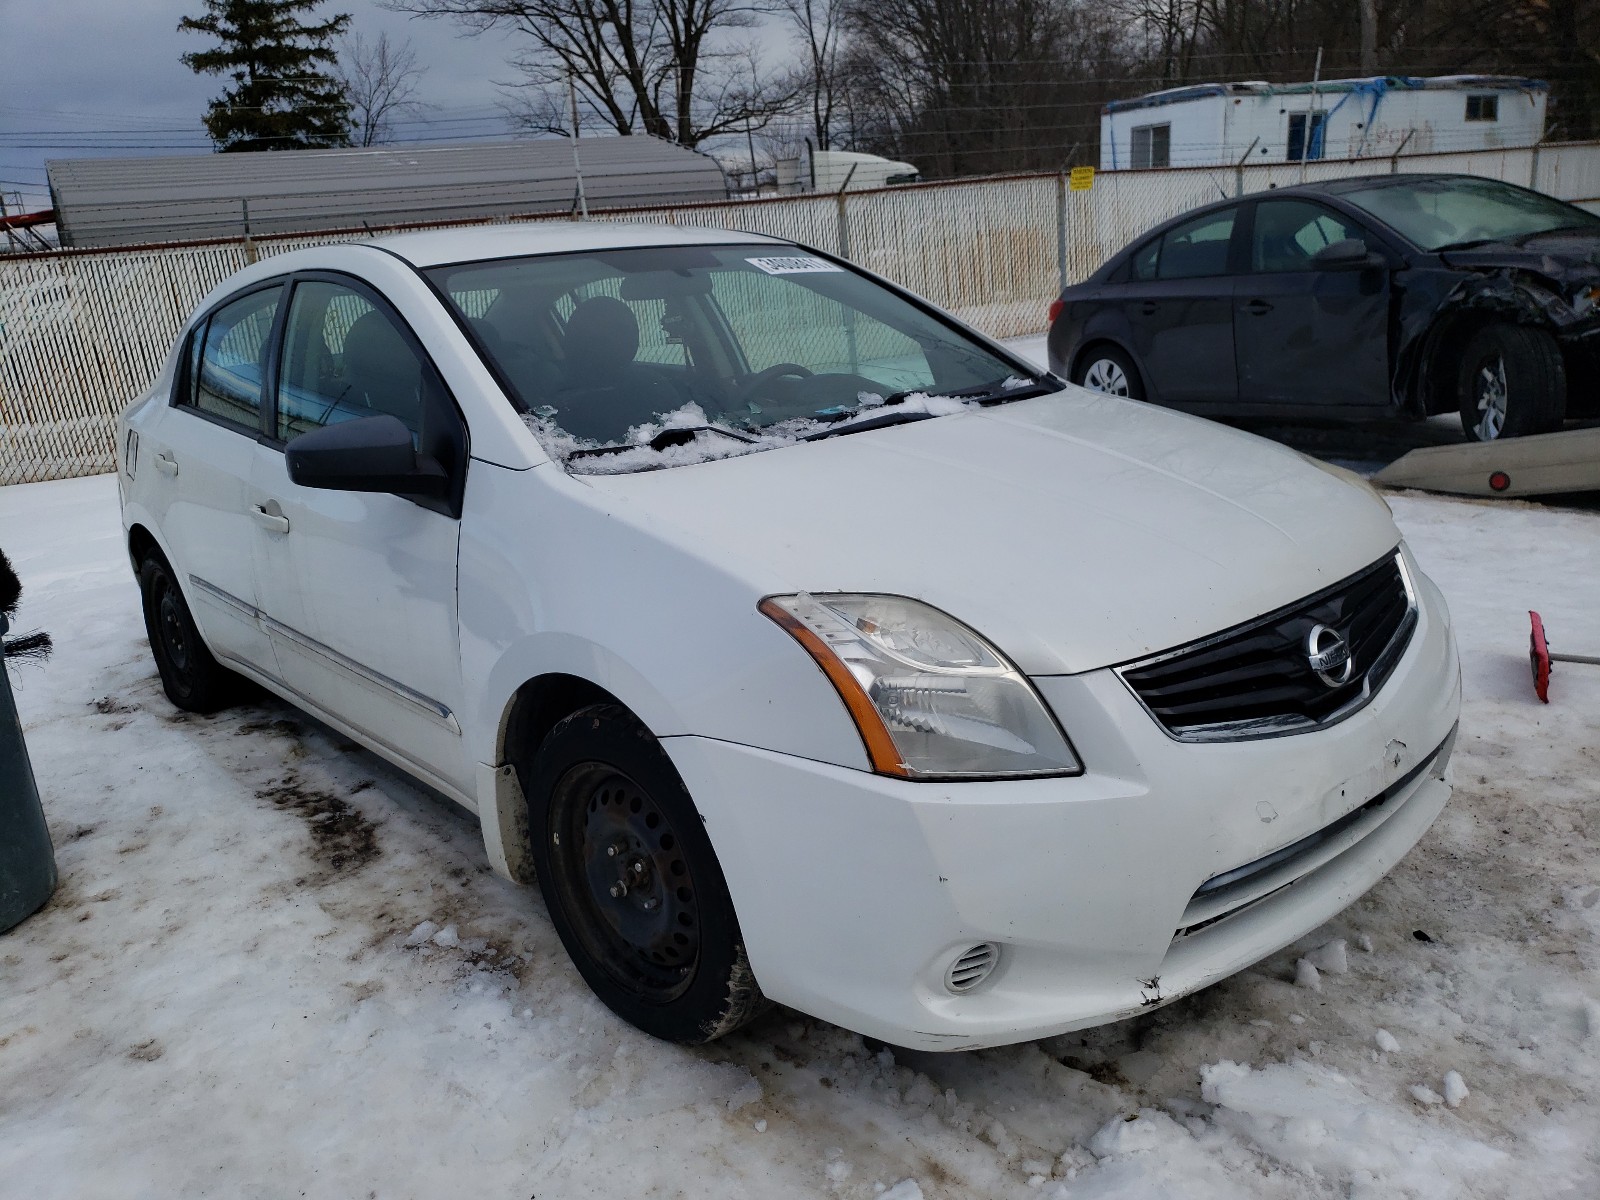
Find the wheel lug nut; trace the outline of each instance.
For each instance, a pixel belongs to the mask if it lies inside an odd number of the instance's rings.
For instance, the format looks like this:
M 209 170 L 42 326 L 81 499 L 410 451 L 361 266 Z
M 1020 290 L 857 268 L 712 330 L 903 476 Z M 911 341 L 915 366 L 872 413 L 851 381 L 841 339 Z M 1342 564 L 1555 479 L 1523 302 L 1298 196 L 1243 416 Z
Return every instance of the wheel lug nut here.
M 652 897 L 644 901 L 642 907 L 646 910 L 653 910 L 657 908 L 660 902 L 658 898 Z
M 613 898 L 621 899 L 627 895 L 627 888 L 625 884 L 619 882 L 610 886 L 609 893 Z

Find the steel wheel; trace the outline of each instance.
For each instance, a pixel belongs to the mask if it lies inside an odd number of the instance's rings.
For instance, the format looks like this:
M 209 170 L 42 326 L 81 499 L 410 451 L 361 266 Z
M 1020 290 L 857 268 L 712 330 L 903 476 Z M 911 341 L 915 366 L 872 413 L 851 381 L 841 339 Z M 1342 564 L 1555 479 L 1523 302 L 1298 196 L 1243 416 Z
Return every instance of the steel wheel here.
M 1125 398 L 1129 395 L 1129 386 L 1127 376 L 1119 364 L 1109 358 L 1099 358 L 1092 361 L 1084 372 L 1083 386 L 1089 389 Z
M 1478 441 L 1497 440 L 1504 428 L 1508 405 L 1505 363 L 1503 355 L 1496 355 L 1492 361 L 1481 364 L 1476 375 L 1475 399 L 1479 417 L 1473 431 Z
M 210 713 L 232 702 L 242 681 L 216 661 L 203 641 L 172 572 L 165 560 L 152 552 L 140 565 L 139 576 L 145 626 L 159 675 L 168 698 L 180 709 L 201 713 Z
M 583 946 L 611 979 L 643 1000 L 660 1004 L 680 996 L 690 984 L 699 961 L 701 921 L 694 883 L 677 833 L 646 789 L 608 764 L 591 762 L 570 769 L 557 786 L 552 815 L 559 852 L 553 855 L 557 884 Z
M 536 745 L 517 751 L 517 768 L 528 803 L 534 867 L 553 924 L 577 970 L 600 999 L 618 1015 L 648 1033 L 674 1042 L 698 1044 L 720 1037 L 752 1019 L 766 1004 L 749 965 L 727 883 L 705 828 L 705 820 L 659 741 L 627 710 L 615 704 L 593 704 L 562 719 Z

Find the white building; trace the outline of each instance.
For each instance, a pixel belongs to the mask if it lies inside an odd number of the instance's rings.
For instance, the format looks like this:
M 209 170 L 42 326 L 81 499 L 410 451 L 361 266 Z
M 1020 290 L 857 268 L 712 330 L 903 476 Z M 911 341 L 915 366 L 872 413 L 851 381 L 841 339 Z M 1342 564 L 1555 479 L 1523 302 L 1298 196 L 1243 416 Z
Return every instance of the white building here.
M 1101 169 L 1231 165 L 1239 163 L 1339 159 L 1528 146 L 1537 143 L 1543 135 L 1548 83 L 1505 76 L 1453 76 L 1432 78 L 1380 77 L 1321 81 L 1317 84 L 1217 83 L 1186 86 L 1104 105 L 1101 121 Z

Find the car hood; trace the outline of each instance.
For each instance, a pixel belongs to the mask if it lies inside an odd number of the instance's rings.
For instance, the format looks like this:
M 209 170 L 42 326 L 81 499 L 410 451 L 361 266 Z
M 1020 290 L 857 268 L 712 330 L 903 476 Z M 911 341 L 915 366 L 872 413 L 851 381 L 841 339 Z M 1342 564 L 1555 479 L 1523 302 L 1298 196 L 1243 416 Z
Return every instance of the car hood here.
M 1583 277 L 1600 280 L 1600 235 L 1570 232 L 1555 232 L 1521 238 L 1513 242 L 1496 242 L 1461 250 L 1444 250 L 1440 257 L 1451 267 L 1478 270 L 1511 269 L 1527 271 L 1554 279 L 1576 279 Z
M 914 597 L 948 612 L 988 637 L 1030 675 L 1075 673 L 1122 662 L 1203 637 L 1313 593 L 1372 563 L 1397 545 L 1399 536 L 1383 501 L 1275 444 L 1202 420 L 1069 387 L 1049 396 L 712 462 L 628 475 L 583 477 L 609 518 L 628 520 L 752 586 L 752 607 L 759 596 L 808 590 L 894 593 Z

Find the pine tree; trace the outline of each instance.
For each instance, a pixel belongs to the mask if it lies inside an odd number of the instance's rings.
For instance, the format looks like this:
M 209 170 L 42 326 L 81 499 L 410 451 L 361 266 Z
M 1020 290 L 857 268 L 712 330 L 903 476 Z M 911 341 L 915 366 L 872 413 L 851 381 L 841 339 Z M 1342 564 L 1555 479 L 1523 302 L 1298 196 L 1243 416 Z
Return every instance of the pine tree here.
M 350 108 L 341 83 L 329 70 L 338 58 L 331 42 L 349 26 L 350 14 L 339 14 L 317 24 L 300 19 L 323 0 L 206 0 L 205 14 L 181 19 L 178 30 L 209 34 L 221 43 L 216 48 L 182 55 L 182 62 L 196 73 L 230 75 L 235 85 L 211 102 L 203 123 L 219 151 L 243 151 L 318 148 L 350 144 Z

